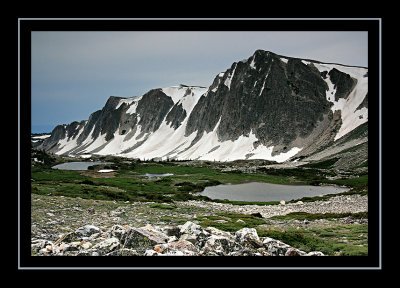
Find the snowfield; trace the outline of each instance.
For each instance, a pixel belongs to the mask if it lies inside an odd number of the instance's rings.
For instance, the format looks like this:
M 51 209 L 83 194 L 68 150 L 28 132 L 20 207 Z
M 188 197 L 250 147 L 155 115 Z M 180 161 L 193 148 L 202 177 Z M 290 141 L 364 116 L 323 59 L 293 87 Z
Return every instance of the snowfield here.
M 234 141 L 220 141 L 217 132 L 221 117 L 212 131 L 208 133 L 204 132 L 196 143 L 192 142 L 198 136 L 197 131 L 185 137 L 186 127 L 190 114 L 202 95 L 207 96 L 209 88 L 196 86 L 186 86 L 181 85 L 162 88 L 162 91 L 171 98 L 175 105 L 181 105 L 186 112 L 186 117 L 176 130 L 166 122 L 165 118 L 158 129 L 151 133 L 143 133 L 141 125 L 135 127 L 136 131 L 128 130 L 124 135 L 120 135 L 120 127 L 116 130 L 112 139 L 106 142 L 105 135 L 99 135 L 95 140 L 93 136 L 94 126 L 86 139 L 78 145 L 77 140 L 79 136 L 83 131 L 83 126 L 74 138 L 64 138 L 59 141 L 57 154 L 82 155 L 89 158 L 90 154 L 107 155 L 117 155 L 130 158 L 150 159 L 155 158 L 185 160 L 189 159 L 193 160 L 230 161 L 240 159 L 263 159 L 284 162 L 295 155 L 305 147 L 292 147 L 289 151 L 272 156 L 273 146 L 253 145 L 258 140 L 253 131 L 246 135 L 242 135 Z M 336 90 L 328 75 L 325 81 L 329 88 L 326 92 L 326 99 L 334 105 L 330 108 L 334 111 L 341 110 L 342 126 L 335 137 L 335 141 L 342 137 L 360 125 L 368 121 L 368 108 L 358 109 L 368 92 L 368 83 L 367 68 L 352 67 L 335 64 L 328 64 L 311 62 L 320 72 L 329 71 L 334 68 L 346 73 L 357 80 L 357 84 L 346 99 L 341 98 L 336 101 L 335 96 Z M 117 109 L 123 104 L 128 105 L 127 114 L 136 113 L 136 108 L 142 96 L 121 99 L 116 108 Z M 237 66 L 236 64 L 224 80 L 224 84 L 229 88 Z M 254 58 L 248 58 L 251 69 L 256 69 Z M 265 78 L 258 81 L 263 81 L 261 92 L 264 88 L 269 71 Z M 35 136 L 33 139 L 43 139 L 51 135 Z M 220 83 L 225 74 L 222 71 L 218 76 Z M 302 60 L 303 64 L 310 65 L 309 61 Z M 280 58 L 282 62 L 287 62 L 288 58 Z M 144 115 L 137 115 L 139 121 Z M 216 92 L 217 87 L 210 91 Z
M 336 101 L 334 96 L 336 92 L 334 86 L 330 80 L 328 74 L 325 80 L 330 89 L 326 92 L 327 100 L 333 103 L 332 111 L 341 110 L 342 125 L 339 131 L 335 137 L 335 141 L 337 140 L 360 125 L 368 121 L 368 109 L 364 107 L 361 109 L 357 110 L 358 107 L 363 101 L 368 92 L 368 77 L 364 77 L 368 71 L 368 68 L 351 67 L 334 64 L 313 63 L 320 72 L 326 71 L 328 72 L 334 68 L 348 74 L 357 80 L 357 84 L 350 94 L 346 99 L 341 98 Z

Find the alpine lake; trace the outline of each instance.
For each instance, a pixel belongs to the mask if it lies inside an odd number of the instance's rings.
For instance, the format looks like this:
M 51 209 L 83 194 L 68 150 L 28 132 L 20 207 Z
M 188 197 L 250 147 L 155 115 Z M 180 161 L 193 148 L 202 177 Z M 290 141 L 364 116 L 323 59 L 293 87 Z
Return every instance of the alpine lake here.
M 301 246 L 304 250 L 317 248 L 328 255 L 366 255 L 368 247 L 366 243 L 368 224 L 358 224 L 350 229 L 336 220 L 345 217 L 368 217 L 368 212 L 332 215 L 294 214 L 278 220 L 260 218 L 256 216 L 240 214 L 236 212 L 211 212 L 202 208 L 183 208 L 178 203 L 195 200 L 205 203 L 217 203 L 233 205 L 236 207 L 254 205 L 281 205 L 281 199 L 288 203 L 324 201 L 339 195 L 350 196 L 357 194 L 363 196 L 368 194 L 368 173 L 360 174 L 339 174 L 331 169 L 307 167 L 298 167 L 290 169 L 267 168 L 270 162 L 262 160 L 223 162 L 203 161 L 142 161 L 110 156 L 92 156 L 90 161 L 86 158 L 69 157 L 33 152 L 31 157 L 43 162 L 31 161 L 31 193 L 44 199 L 66 199 L 62 201 L 88 201 L 88 205 L 95 205 L 96 209 L 105 209 L 121 207 L 130 207 L 135 204 L 146 205 L 148 213 L 143 212 L 147 217 L 145 221 L 156 224 L 161 221 L 170 225 L 184 224 L 187 220 L 186 215 L 193 213 L 200 225 L 206 227 L 211 226 L 227 231 L 235 231 L 244 227 L 255 227 L 260 235 L 272 237 L 294 246 Z M 299 232 L 292 223 L 293 219 L 312 221 L 319 219 L 325 221 L 317 227 L 308 224 L 308 230 L 305 225 Z M 358 242 L 343 243 L 344 237 L 357 239 Z M 42 223 L 38 216 L 32 216 L 32 222 Z M 33 205 L 46 205 L 47 201 L 39 202 L 34 201 Z M 32 211 L 36 211 L 37 207 L 32 206 Z M 53 210 L 55 206 L 50 207 L 44 208 Z M 365 235 L 359 239 L 359 233 Z M 136 215 L 135 220 L 142 216 Z M 84 162 L 78 164 L 72 162 Z M 61 164 L 65 166 L 55 166 Z
M 104 200 L 168 202 L 191 200 L 201 200 L 226 203 L 243 204 L 277 204 L 280 200 L 290 201 L 319 199 L 345 193 L 356 193 L 360 187 L 366 188 L 368 181 L 368 175 L 359 175 L 355 177 L 338 177 L 335 172 L 324 169 L 308 168 L 282 169 L 266 168 L 258 168 L 270 162 L 264 160 L 223 162 L 203 161 L 142 161 L 109 156 L 103 157 L 95 157 L 91 160 L 58 156 L 53 156 L 53 161 L 47 165 L 32 165 L 32 193 L 59 195 Z M 114 187 L 119 189 L 112 189 L 108 191 L 106 187 Z M 109 173 L 99 173 L 105 171 Z

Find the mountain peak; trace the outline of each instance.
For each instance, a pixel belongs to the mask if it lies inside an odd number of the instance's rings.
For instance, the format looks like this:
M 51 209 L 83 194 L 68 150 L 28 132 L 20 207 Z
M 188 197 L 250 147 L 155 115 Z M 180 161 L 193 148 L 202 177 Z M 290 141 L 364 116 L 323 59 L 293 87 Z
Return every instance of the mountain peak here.
M 193 159 L 227 161 L 239 159 L 263 159 L 283 162 L 298 154 L 305 155 L 319 151 L 321 143 L 329 143 L 337 140 L 368 120 L 367 94 L 368 90 L 368 78 L 364 69 L 280 55 L 270 51 L 258 49 L 248 59 L 234 63 L 224 72 L 218 73 L 210 87 L 182 84 L 161 88 L 155 88 L 139 97 L 129 98 L 110 96 L 103 109 L 92 113 L 88 121 L 79 125 L 72 123 L 69 128 L 59 126 L 40 147 L 57 154 L 71 154 L 90 153 L 102 155 L 115 154 L 136 158 L 160 158 Z M 71 141 L 70 134 L 77 137 L 76 143 Z

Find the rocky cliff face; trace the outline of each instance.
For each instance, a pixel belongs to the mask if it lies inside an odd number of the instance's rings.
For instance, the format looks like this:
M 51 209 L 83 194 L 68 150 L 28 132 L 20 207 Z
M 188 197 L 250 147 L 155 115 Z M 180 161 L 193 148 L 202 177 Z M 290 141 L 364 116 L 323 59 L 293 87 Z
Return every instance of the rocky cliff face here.
M 202 97 L 190 116 L 186 130 L 186 135 L 199 130 L 199 134 L 212 131 L 216 125 L 220 121 L 217 131 L 218 137 L 223 141 L 230 140 L 235 141 L 242 135 L 249 135 L 252 131 L 258 140 L 257 144 L 288 146 L 298 137 L 307 137 L 324 117 L 329 114 L 332 104 L 326 98 L 327 83 L 323 80 L 319 72 L 314 66 L 303 64 L 300 59 L 282 58 L 270 52 L 258 50 L 248 61 L 235 63 L 222 75 L 218 76 L 218 85 L 212 89 L 208 91 L 207 95 Z
M 210 160 L 261 159 L 274 160 L 280 162 L 287 160 L 302 150 L 312 153 L 320 148 L 314 144 L 320 142 L 329 145 L 368 120 L 368 69 L 294 58 L 278 55 L 269 51 L 257 50 L 250 58 L 235 63 L 226 71 L 217 75 L 210 87 L 186 86 L 182 85 L 152 90 L 142 96 L 130 98 L 110 97 L 103 109 L 95 112 L 86 121 L 57 126 L 50 137 L 38 148 L 59 154 L 80 154 L 84 153 L 113 154 L 144 159 L 155 158 L 200 159 Z

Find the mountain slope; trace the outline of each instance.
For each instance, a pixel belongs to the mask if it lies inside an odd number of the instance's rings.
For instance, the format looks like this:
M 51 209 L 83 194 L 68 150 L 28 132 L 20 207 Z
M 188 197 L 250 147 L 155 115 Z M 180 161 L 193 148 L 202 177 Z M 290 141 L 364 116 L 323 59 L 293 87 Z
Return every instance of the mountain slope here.
M 88 121 L 74 122 L 68 125 L 58 125 L 51 134 L 38 148 L 58 154 L 75 155 L 87 154 L 114 155 L 145 159 L 160 158 L 229 161 L 239 159 L 264 159 L 282 162 L 294 157 L 310 155 L 330 145 L 362 124 L 368 122 L 368 69 L 294 58 L 278 55 L 269 51 L 257 50 L 250 58 L 232 64 L 230 68 L 216 76 L 210 87 L 188 86 L 183 85 L 154 89 L 141 96 L 129 98 L 111 96 L 103 108 L 91 114 Z

